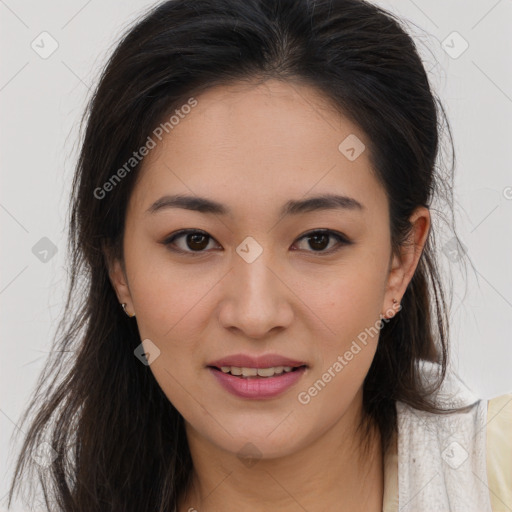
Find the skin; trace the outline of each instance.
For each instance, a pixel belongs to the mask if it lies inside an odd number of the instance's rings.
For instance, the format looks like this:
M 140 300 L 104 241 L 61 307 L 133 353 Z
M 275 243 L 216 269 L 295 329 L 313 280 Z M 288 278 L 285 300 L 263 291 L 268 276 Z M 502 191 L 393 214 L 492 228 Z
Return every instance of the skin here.
M 349 349 L 358 334 L 376 324 L 382 316 L 392 316 L 393 297 L 400 301 L 417 265 L 431 224 L 428 210 L 420 206 L 411 217 L 413 227 L 409 242 L 398 255 L 391 252 L 387 195 L 372 173 L 367 149 L 351 162 L 337 147 L 351 133 L 368 145 L 365 133 L 336 112 L 320 92 L 306 85 L 270 80 L 262 84 L 239 83 L 215 87 L 197 97 L 198 105 L 146 156 L 128 206 L 124 239 L 124 262 L 113 259 L 109 264 L 110 277 L 119 299 L 136 318 L 142 341 L 150 338 L 161 354 L 149 365 L 160 387 L 184 418 L 194 469 L 193 484 L 182 497 L 179 511 L 233 511 L 243 509 L 259 512 L 274 509 L 285 511 L 381 511 L 383 495 L 383 456 L 377 431 L 367 456 L 362 456 L 354 430 L 362 414 L 362 384 L 374 357 L 378 336 L 370 337 L 367 344 L 307 405 L 299 402 L 296 395 L 306 390 Z M 239 352 L 253 355 L 275 353 L 308 362 L 309 368 L 298 383 L 274 399 L 254 400 L 236 397 L 223 389 L 205 366 L 216 359 Z M 323 193 L 344 194 L 363 204 L 363 210 L 322 210 L 281 217 L 277 214 L 284 203 Z M 179 193 L 210 198 L 229 207 L 233 213 L 223 216 L 170 207 L 151 214 L 146 210 L 162 196 Z M 196 245 L 184 236 L 173 242 L 187 254 L 176 253 L 162 243 L 171 233 L 190 228 L 204 231 L 211 237 Z M 255 239 L 264 252 L 249 264 L 235 250 L 248 235 Z M 342 246 L 333 236 L 317 244 L 302 235 L 324 228 L 344 234 L 354 243 Z M 258 448 L 261 456 L 249 468 L 237 455 L 248 441 Z M 189 255 L 200 246 L 200 256 Z

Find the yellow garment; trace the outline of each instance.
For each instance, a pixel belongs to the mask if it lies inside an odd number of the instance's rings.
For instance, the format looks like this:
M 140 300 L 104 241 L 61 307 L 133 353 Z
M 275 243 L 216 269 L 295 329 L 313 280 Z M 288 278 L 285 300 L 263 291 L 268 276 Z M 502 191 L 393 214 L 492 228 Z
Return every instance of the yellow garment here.
M 512 512 L 512 393 L 502 395 L 488 401 L 487 424 L 486 436 L 487 440 L 486 453 L 488 482 L 492 512 Z M 384 489 L 383 512 L 399 512 L 398 503 L 398 461 L 396 433 L 384 458 Z

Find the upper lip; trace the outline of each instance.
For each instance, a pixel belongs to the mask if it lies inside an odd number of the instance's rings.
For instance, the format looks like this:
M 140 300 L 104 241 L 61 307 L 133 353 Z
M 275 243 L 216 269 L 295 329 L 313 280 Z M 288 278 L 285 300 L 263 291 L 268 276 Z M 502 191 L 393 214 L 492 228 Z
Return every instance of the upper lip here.
M 252 368 L 265 368 L 283 366 L 295 367 L 304 366 L 308 366 L 305 362 L 288 358 L 277 354 L 268 354 L 260 356 L 252 356 L 244 354 L 235 354 L 211 362 L 206 366 L 211 366 L 219 368 L 228 366 Z

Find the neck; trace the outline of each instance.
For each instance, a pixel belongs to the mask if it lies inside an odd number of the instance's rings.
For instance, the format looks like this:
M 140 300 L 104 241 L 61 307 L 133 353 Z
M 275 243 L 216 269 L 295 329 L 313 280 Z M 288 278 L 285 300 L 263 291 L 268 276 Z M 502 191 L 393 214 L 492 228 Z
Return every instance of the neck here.
M 362 450 L 355 429 L 362 410 L 362 399 L 355 411 L 349 411 L 331 428 L 315 441 L 291 454 L 279 458 L 254 460 L 252 464 L 240 460 L 237 455 L 223 450 L 207 441 L 185 421 L 188 441 L 194 466 L 192 483 L 182 496 L 178 510 L 184 512 L 196 510 L 200 512 L 231 511 L 246 509 L 257 512 L 275 509 L 285 512 L 295 511 L 302 509 L 311 512 L 330 510 L 341 512 L 380 512 L 382 508 L 384 481 L 384 464 L 380 437 L 377 427 L 373 429 L 367 451 Z

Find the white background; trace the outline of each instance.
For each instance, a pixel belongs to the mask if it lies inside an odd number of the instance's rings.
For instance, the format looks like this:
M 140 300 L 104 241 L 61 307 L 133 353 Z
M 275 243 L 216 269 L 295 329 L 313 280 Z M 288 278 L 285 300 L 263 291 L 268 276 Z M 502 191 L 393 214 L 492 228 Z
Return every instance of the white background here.
M 65 225 L 70 184 L 77 152 L 78 125 L 86 101 L 98 77 L 100 68 L 121 33 L 139 13 L 155 2 L 117 0 L 108 2 L 73 0 L 28 1 L 0 0 L 0 38 L 3 51 L 0 73 L 1 165 L 0 209 L 1 241 L 0 305 L 2 339 L 1 364 L 0 428 L 1 468 L 0 507 L 3 511 L 16 450 L 9 439 L 31 394 L 48 352 L 62 310 L 66 281 L 66 250 Z M 457 231 L 476 270 L 468 269 L 467 294 L 458 264 L 442 254 L 446 267 L 452 269 L 455 283 L 452 317 L 452 359 L 455 370 L 472 390 L 486 399 L 512 390 L 512 337 L 509 330 L 512 319 L 512 167 L 509 156 L 512 136 L 512 2 L 508 0 L 399 0 L 374 2 L 404 17 L 419 47 L 434 88 L 444 102 L 454 134 L 457 160 L 456 179 Z M 57 50 L 44 60 L 30 46 L 45 30 L 58 42 Z M 33 254 L 32 247 L 45 236 L 57 247 L 56 255 L 44 263 Z M 452 32 L 457 31 L 470 46 L 455 59 L 443 49 L 443 40 L 454 56 L 461 51 L 465 42 Z M 450 232 L 437 236 L 441 245 L 451 238 Z

